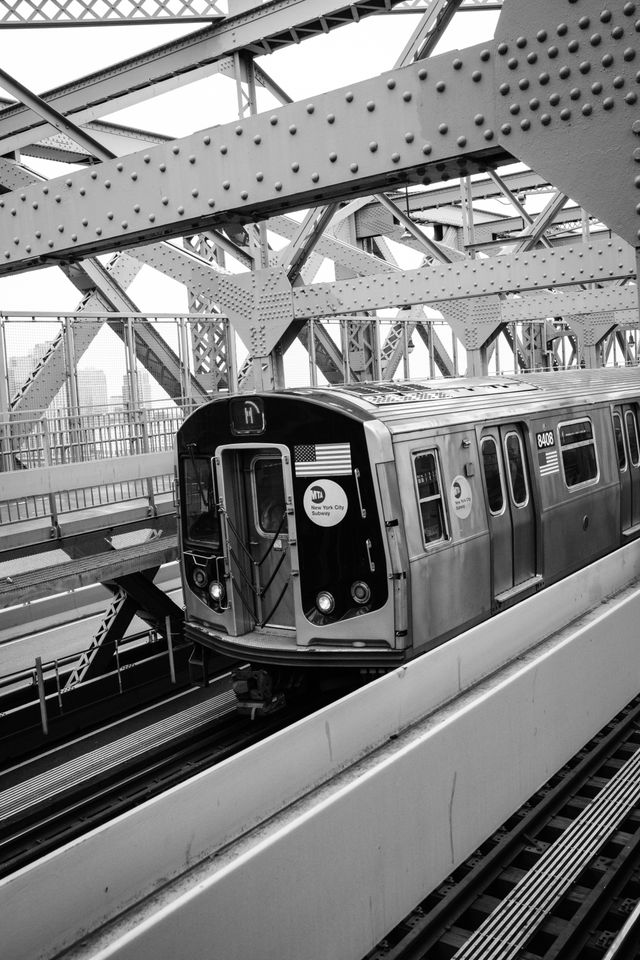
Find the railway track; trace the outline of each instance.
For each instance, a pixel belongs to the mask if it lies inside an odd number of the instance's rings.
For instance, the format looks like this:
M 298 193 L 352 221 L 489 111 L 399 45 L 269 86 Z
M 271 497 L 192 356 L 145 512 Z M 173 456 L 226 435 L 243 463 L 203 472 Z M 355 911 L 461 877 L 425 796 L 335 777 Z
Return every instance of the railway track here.
M 114 726 L 114 738 L 92 749 L 90 737 L 83 751 L 62 754 L 59 763 L 22 764 L 0 776 L 0 877 L 6 876 L 56 848 L 206 768 L 247 747 L 292 722 L 316 706 L 284 710 L 259 724 L 237 714 L 235 696 L 220 683 L 220 691 L 187 707 L 176 697 L 176 710 L 124 736 L 119 724 Z
M 596 737 L 386 937 L 364 960 L 574 960 L 627 960 L 640 954 L 640 707 L 639 696 Z

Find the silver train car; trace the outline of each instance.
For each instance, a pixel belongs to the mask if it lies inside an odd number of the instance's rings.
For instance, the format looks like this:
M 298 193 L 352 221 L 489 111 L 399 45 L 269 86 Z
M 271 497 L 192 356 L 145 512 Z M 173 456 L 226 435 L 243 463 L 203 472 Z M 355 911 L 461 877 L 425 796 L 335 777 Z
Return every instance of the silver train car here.
M 300 668 L 354 668 L 384 671 L 418 655 L 625 544 L 640 533 L 639 369 L 602 370 L 490 378 L 374 383 L 219 397 L 197 410 L 184 423 L 177 436 L 180 546 L 188 638 L 195 642 L 199 667 L 211 650 L 247 663 L 237 688 L 241 699 L 273 703 Z

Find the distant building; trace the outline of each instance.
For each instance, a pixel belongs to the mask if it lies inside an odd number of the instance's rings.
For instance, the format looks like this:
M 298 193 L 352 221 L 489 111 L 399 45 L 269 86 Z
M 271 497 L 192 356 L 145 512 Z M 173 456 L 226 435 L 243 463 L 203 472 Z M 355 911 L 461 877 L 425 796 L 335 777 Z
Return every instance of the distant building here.
M 97 412 L 104 412 L 108 402 L 107 379 L 104 371 L 97 368 L 85 368 L 77 370 L 78 398 L 78 403 L 83 412 L 89 412 L 93 408 L 102 408 Z
M 146 370 L 137 370 L 137 396 L 139 404 L 147 404 L 151 399 L 151 384 L 149 375 Z M 130 375 L 128 373 L 124 375 L 122 382 L 122 397 L 124 405 L 128 405 L 131 401 L 132 392 Z

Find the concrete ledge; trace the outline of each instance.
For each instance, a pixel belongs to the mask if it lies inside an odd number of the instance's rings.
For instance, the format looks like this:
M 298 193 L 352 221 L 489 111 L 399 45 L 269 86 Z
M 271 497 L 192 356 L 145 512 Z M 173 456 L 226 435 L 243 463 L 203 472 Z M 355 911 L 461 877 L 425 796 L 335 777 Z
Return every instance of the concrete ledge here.
M 210 957 L 213 951 L 226 960 L 360 957 L 638 692 L 640 672 L 640 590 L 631 586 L 603 605 L 600 599 L 638 576 L 640 546 L 634 543 L 317 714 L 145 804 L 0 883 L 4 944 L 13 960 L 50 958 L 150 894 L 156 894 L 70 957 Z

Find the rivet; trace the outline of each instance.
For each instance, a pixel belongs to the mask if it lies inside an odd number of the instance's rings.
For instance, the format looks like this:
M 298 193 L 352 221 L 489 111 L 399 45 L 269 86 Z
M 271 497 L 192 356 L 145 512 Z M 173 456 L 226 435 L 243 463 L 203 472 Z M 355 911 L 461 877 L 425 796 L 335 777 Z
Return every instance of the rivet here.
M 532 98 L 529 102 L 529 108 L 532 110 L 536 110 L 540 107 L 540 102 L 538 98 Z
M 85 218 L 83 218 L 81 222 L 83 227 L 87 227 L 88 225 L 88 220 Z
M 486 129 L 483 134 L 485 140 L 489 141 L 493 140 L 494 136 L 494 132 L 490 129 Z
M 199 192 L 197 188 L 193 188 L 191 192 L 192 197 L 196 198 L 197 197 L 199 196 Z
M 547 72 L 543 72 L 539 75 L 538 80 L 541 85 L 545 85 L 549 83 L 550 78 L 549 74 Z
M 625 83 L 624 77 L 620 76 L 616 76 L 614 79 L 612 84 L 615 89 L 619 89 L 623 87 Z
M 436 90 L 441 93 L 446 89 L 446 85 L 444 81 L 441 80 L 437 82 L 436 86 Z
M 422 148 L 422 151 L 423 155 L 429 156 L 432 152 L 432 145 L 429 143 L 425 143 Z
M 122 220 L 124 221 L 121 221 L 121 226 L 123 229 L 127 229 L 128 227 L 128 223 L 126 220 Z
M 123 164 L 119 162 L 118 164 L 117 162 L 116 168 L 118 172 L 122 172 L 123 170 Z
M 635 148 L 632 155 L 635 162 L 640 162 L 640 146 L 639 148 Z
M 599 81 L 597 81 L 592 84 L 591 89 L 594 94 L 599 94 L 601 93 L 603 89 L 603 84 Z
M 608 97 L 603 100 L 603 106 L 605 110 L 609 110 L 613 109 L 614 105 L 614 101 L 612 97 Z
M 259 171 L 256 175 L 256 178 L 257 182 L 262 182 L 264 178 L 264 176 L 263 172 Z
M 499 92 L 504 96 L 506 96 L 510 91 L 510 85 L 506 83 L 502 83 L 499 88 Z
M 102 228 L 98 227 L 97 227 L 95 231 L 95 232 L 97 236 L 101 236 L 103 231 L 102 232 Z
M 632 132 L 636 135 L 640 136 L 640 120 L 635 120 L 632 126 Z
M 375 102 L 373 101 L 368 101 L 366 105 L 366 107 L 367 111 L 372 112 L 375 110 Z
M 404 91 L 402 95 L 402 97 L 403 101 L 407 102 L 411 101 L 412 97 L 412 93 L 409 91 Z
M 609 67 L 613 64 L 614 60 L 613 56 L 610 54 L 606 54 L 606 55 L 602 57 L 602 65 L 605 67 Z
M 180 148 L 178 146 L 174 146 L 172 149 L 172 153 L 177 156 L 180 152 Z
M 636 176 L 634 180 L 634 185 L 635 183 L 636 188 L 640 188 L 640 176 Z M 35 235 L 38 236 L 38 234 Z
M 275 190 L 278 192 L 282 191 L 283 186 L 282 182 L 278 181 L 276 181 L 274 185 Z
M 229 190 L 230 188 L 230 183 L 228 180 L 224 180 L 222 185 L 224 190 Z
M 638 98 L 636 93 L 633 91 L 631 91 L 626 94 L 624 99 L 627 104 L 631 105 L 636 103 Z
M 400 154 L 396 152 L 395 152 L 391 154 L 391 159 L 393 163 L 398 163 L 400 160 Z
M 482 62 L 486 62 L 490 59 L 491 55 L 491 54 L 490 50 L 485 48 L 481 51 L 480 55 L 480 59 Z
M 32 204 L 32 208 L 35 210 L 39 209 L 38 208 L 38 204 L 37 202 L 33 202 Z M 3 205 L 4 207 L 4 204 Z
M 466 146 L 467 142 L 467 140 L 466 136 L 462 135 L 457 138 L 457 142 L 458 146 L 462 148 L 462 147 Z
M 205 135 L 203 138 L 203 144 L 206 146 L 210 145 L 211 141 L 211 137 L 209 135 Z M 145 162 L 147 162 L 146 159 L 145 157 Z
M 584 61 L 580 63 L 579 68 L 580 73 L 585 74 L 589 73 L 591 69 L 591 65 L 589 61 Z
M 593 113 L 593 108 L 591 104 L 589 103 L 585 103 L 582 107 L 582 114 L 585 116 L 589 116 Z
M 428 75 L 428 71 L 424 68 L 421 68 L 418 72 L 418 78 L 422 81 L 426 80 Z
M 291 170 L 294 172 L 298 172 L 300 167 L 300 166 L 299 162 L 295 161 L 291 163 Z
M 240 137 L 243 133 L 243 128 L 241 125 L 237 125 L 235 129 L 235 134 Z M 176 152 L 175 150 L 174 148 L 174 152 Z
M 6 259 L 10 259 L 11 254 L 10 253 L 9 251 L 5 251 L 4 254 L 4 255 Z
M 25 249 L 27 253 L 31 253 L 32 249 L 31 245 L 27 245 L 25 248 Z
M 274 115 L 273 114 L 270 118 L 270 124 L 273 126 L 277 125 L 278 121 L 278 117 Z
M 578 50 L 580 45 L 578 40 L 574 39 L 568 44 L 567 48 L 569 52 L 574 53 Z
M 567 108 L 563 108 L 560 112 L 560 116 L 562 120 L 566 120 L 570 119 L 571 115 L 571 111 Z
M 479 113 L 474 116 L 474 123 L 479 126 L 483 124 L 485 119 L 484 115 L 480 113 Z
M 111 211 L 109 211 L 106 216 L 107 216 L 107 219 L 111 221 L 114 219 L 114 213 Z
M 346 95 L 345 96 L 345 100 L 347 103 L 351 103 L 354 99 L 354 95 L 352 91 L 348 91 Z
M 246 190 L 242 190 L 240 195 L 242 200 L 245 201 L 248 199 L 248 193 Z
M 541 115 L 540 120 L 542 125 L 546 126 L 550 124 L 551 122 L 551 118 L 549 114 L 545 113 Z
M 553 106 L 557 106 L 560 102 L 561 98 L 559 94 L 555 92 L 550 95 L 549 99 L 549 103 Z
M 454 70 L 459 70 L 462 68 L 463 64 L 462 60 L 458 58 L 456 58 L 455 60 L 454 58 L 452 65 Z
M 297 127 L 294 123 L 289 126 L 289 133 L 294 136 L 297 132 Z
M 35 232 L 35 237 L 39 240 L 42 236 L 41 230 L 40 232 L 39 230 Z
M 375 153 L 378 149 L 378 143 L 375 141 L 371 141 L 369 144 L 369 148 L 370 152 Z
M 501 55 L 505 55 L 508 51 L 508 46 L 505 42 L 501 42 L 498 46 L 497 49 L 499 54 Z
M 518 62 L 517 58 L 511 57 L 507 62 L 508 68 L 512 70 L 516 70 L 518 66 Z
M 568 31 L 568 25 L 565 23 L 560 23 L 556 29 L 558 36 L 565 36 Z
M 572 100 L 576 100 L 580 98 L 581 94 L 580 90 L 577 88 L 572 88 L 569 95 Z
M 613 39 L 621 39 L 624 35 L 624 30 L 622 27 L 618 26 L 611 31 L 611 35 Z
M 501 126 L 501 132 L 506 135 L 510 134 L 511 132 L 511 125 L 508 123 L 506 123 Z
M 520 105 L 517 103 L 512 103 L 510 106 L 509 110 L 512 115 L 517 115 L 520 111 Z
M 14 239 L 13 241 L 15 245 L 19 245 L 20 240 L 19 239 L 18 237 L 14 237 Z
M 558 55 L 559 51 L 557 46 L 553 45 L 548 48 L 547 53 L 550 59 L 555 59 Z
M 518 85 L 521 90 L 525 90 L 529 88 L 530 84 L 529 80 L 525 77 L 521 79 L 520 80 Z
M 623 8 L 623 13 L 628 16 L 634 15 L 636 8 L 636 4 L 632 2 L 626 2 Z
M 559 71 L 559 77 L 562 79 L 567 79 L 571 73 L 571 68 L 567 65 L 563 65 Z
M 326 119 L 329 124 L 333 124 L 335 121 L 335 116 L 333 113 L 329 113 L 331 114 L 328 114 Z
M 533 51 L 527 55 L 527 62 L 532 65 L 536 63 L 538 59 L 538 55 Z
M 151 213 L 150 215 L 149 213 L 148 220 L 152 223 L 154 223 L 156 219 L 156 218 L 155 214 Z
M 56 203 L 60 203 L 61 201 L 61 197 L 60 195 L 56 195 L 55 197 L 55 201 Z M 14 210 L 12 210 L 12 214 L 15 215 L 16 211 Z
M 95 181 L 97 178 L 97 173 L 96 171 L 92 171 L 90 174 L 90 178 Z
M 141 204 L 135 204 L 133 208 L 135 213 L 139 213 L 141 208 L 140 205 Z
M 474 70 L 471 75 L 473 82 L 478 82 L 482 79 L 482 75 L 481 71 L 477 70 Z
M 320 177 L 319 173 L 315 172 L 311 174 L 311 178 L 312 182 L 316 183 L 319 181 Z
M 584 16 L 579 19 L 578 24 L 581 29 L 586 29 L 589 27 L 590 23 L 590 18 L 586 16 Z
M 388 89 L 393 89 L 396 87 L 396 83 L 395 79 L 391 78 L 387 80 L 387 85 Z
M 542 43 L 546 41 L 548 36 L 547 31 L 543 29 L 540 29 L 536 35 L 538 41 Z
M 629 62 L 635 59 L 636 53 L 635 49 L 631 48 L 626 48 L 623 54 L 623 59 L 628 62 Z
M 438 128 L 440 134 L 443 135 L 447 134 L 448 130 L 448 125 L 445 123 L 441 123 Z
M 309 103 L 306 108 L 306 112 L 310 115 L 314 114 L 315 108 L 315 107 L 313 103 Z
M 531 126 L 531 121 L 527 118 L 525 118 L 520 121 L 520 125 L 521 129 L 525 130 L 529 130 Z
M 169 201 L 168 197 L 164 196 L 163 196 L 161 200 L 162 205 L 168 205 Z
M 159 166 L 159 171 L 162 173 L 166 172 L 166 164 L 162 163 Z
M 517 38 L 516 42 L 516 46 L 521 49 L 523 49 L 527 44 L 527 39 L 523 36 L 521 36 Z
M 606 23 L 610 21 L 612 17 L 611 11 L 605 8 L 600 15 L 601 22 Z
M 353 174 L 358 172 L 358 164 L 354 162 L 350 164 L 350 170 Z

